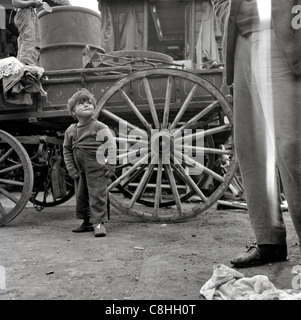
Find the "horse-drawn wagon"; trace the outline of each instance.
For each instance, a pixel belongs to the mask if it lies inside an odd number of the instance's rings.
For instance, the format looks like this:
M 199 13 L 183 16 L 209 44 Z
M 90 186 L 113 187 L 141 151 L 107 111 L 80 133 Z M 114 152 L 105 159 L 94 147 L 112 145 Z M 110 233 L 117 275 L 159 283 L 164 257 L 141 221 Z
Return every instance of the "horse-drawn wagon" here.
M 118 149 L 116 157 L 117 165 L 116 173 L 109 187 L 111 204 L 115 209 L 148 221 L 181 221 L 195 216 L 207 210 L 218 201 L 228 189 L 237 168 L 235 153 L 231 141 L 233 122 L 231 104 L 222 89 L 222 68 L 195 69 L 187 68 L 183 62 L 176 61 L 168 54 L 145 50 L 118 50 L 106 54 L 95 36 L 95 24 L 91 20 L 100 19 L 99 15 L 91 10 L 75 7 L 53 7 L 52 13 L 41 12 L 39 16 L 43 33 L 43 23 L 47 24 L 47 33 L 56 33 L 58 38 L 47 43 L 41 49 L 41 61 L 45 71 L 39 81 L 44 92 L 31 93 L 32 103 L 28 104 L 22 102 L 14 103 L 2 94 L 0 104 L 0 225 L 4 225 L 16 217 L 30 201 L 38 210 L 64 203 L 74 195 L 73 182 L 65 169 L 62 153 L 62 146 L 65 129 L 74 121 L 67 110 L 67 102 L 70 96 L 84 86 L 95 95 L 97 102 L 95 117 L 108 124 L 114 133 Z M 65 25 L 73 28 L 76 41 L 63 33 L 57 34 L 58 22 L 64 16 Z M 82 27 L 76 28 L 83 21 L 93 24 L 94 33 L 90 34 L 88 29 L 81 33 Z M 67 18 L 72 17 L 73 24 Z

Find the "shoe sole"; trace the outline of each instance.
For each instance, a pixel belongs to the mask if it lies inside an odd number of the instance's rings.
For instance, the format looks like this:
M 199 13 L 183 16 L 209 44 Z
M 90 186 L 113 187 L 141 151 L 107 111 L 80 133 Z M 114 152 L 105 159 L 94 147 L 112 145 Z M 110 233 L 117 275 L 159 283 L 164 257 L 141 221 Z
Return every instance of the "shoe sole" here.
M 92 228 L 86 228 L 88 229 L 76 230 L 72 230 L 72 232 L 76 233 L 80 233 L 91 232 L 95 230 Z
M 233 264 L 233 267 L 238 268 L 245 268 L 252 267 L 261 266 L 267 263 L 261 262 L 257 262 L 259 263 L 247 264 Z
M 244 268 L 260 266 L 267 264 L 274 263 L 285 262 L 289 260 L 289 257 L 288 257 L 284 260 L 280 260 L 270 261 L 262 262 L 262 261 L 257 263 L 249 264 L 233 264 L 232 262 L 233 266 L 233 267 L 238 268 Z

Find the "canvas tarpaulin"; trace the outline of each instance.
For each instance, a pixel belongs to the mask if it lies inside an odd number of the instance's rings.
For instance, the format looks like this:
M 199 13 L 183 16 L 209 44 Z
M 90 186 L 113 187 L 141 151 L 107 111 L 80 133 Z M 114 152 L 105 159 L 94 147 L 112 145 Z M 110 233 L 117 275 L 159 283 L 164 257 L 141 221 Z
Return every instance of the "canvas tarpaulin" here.
M 110 8 L 105 2 L 101 2 L 100 4 L 99 2 L 99 10 L 101 13 L 101 45 L 105 52 L 110 52 L 114 51 L 114 44 L 115 40 L 114 36 L 113 21 L 111 13 Z
M 217 42 L 215 36 L 215 18 L 211 4 L 205 2 L 203 5 L 204 11 L 204 15 L 202 19 L 198 37 L 196 47 L 197 67 L 201 68 L 204 63 L 211 59 L 219 63 L 219 54 Z
M 131 4 L 125 20 L 125 21 L 121 36 L 120 45 L 120 50 L 137 50 L 142 49 L 142 33 L 139 27 L 137 16 L 135 9 Z

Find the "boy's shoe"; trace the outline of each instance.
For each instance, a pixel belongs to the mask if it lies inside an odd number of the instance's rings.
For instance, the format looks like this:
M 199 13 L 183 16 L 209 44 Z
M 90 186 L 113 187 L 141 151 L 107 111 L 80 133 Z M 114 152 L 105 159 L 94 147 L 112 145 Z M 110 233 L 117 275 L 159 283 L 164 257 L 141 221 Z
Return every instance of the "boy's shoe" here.
M 79 233 L 88 232 L 92 232 L 94 229 L 92 224 L 90 223 L 83 222 L 80 226 L 73 229 L 72 228 L 72 232 Z
M 103 223 L 97 223 L 99 224 L 95 224 L 93 225 L 95 237 L 102 237 L 106 236 L 106 231 Z

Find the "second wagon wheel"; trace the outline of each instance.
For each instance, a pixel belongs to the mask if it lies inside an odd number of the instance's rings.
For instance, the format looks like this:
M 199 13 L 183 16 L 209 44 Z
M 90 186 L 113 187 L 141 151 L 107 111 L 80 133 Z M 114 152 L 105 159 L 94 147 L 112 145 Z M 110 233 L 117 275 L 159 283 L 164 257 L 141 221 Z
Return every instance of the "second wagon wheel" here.
M 125 213 L 135 216 L 144 220 L 162 222 L 185 220 L 209 209 L 224 193 L 228 188 L 237 167 L 237 161 L 233 149 L 218 147 L 227 142 L 232 133 L 233 120 L 231 107 L 225 97 L 212 83 L 195 73 L 171 68 L 153 68 L 133 72 L 113 84 L 98 101 L 95 116 L 115 130 L 118 147 L 116 177 L 109 187 L 112 206 Z M 222 165 L 225 158 L 227 163 L 226 175 L 218 163 Z M 116 187 L 123 192 L 124 196 L 113 192 Z M 188 201 L 193 194 L 194 201 Z M 210 183 L 212 188 L 204 187 Z M 215 144 L 209 143 L 212 139 Z
M 34 178 L 30 159 L 25 149 L 17 139 L 4 131 L 0 130 L 0 225 L 3 225 L 9 222 L 17 216 L 25 207 L 31 195 Z

